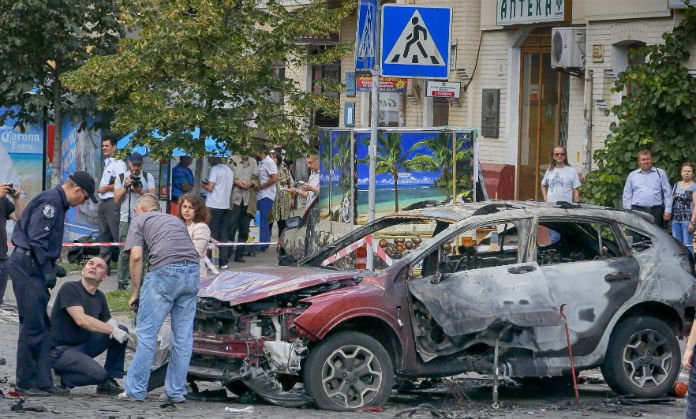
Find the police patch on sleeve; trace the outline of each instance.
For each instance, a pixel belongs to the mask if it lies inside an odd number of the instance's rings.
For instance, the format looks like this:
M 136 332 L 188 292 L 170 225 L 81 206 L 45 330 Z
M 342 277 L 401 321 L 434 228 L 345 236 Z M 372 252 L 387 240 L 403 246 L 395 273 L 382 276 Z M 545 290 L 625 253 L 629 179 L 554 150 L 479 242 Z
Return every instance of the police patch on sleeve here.
M 43 208 L 43 213 L 44 217 L 48 219 L 52 219 L 55 215 L 55 209 L 52 205 L 48 204 L 46 204 Z

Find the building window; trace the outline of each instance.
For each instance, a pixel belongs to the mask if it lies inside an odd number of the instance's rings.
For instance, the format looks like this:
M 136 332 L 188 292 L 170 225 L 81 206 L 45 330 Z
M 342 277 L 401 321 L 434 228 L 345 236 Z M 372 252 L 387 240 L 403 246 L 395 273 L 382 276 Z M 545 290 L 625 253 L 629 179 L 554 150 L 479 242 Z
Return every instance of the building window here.
M 317 65 L 312 66 L 312 91 L 317 94 L 325 94 L 327 97 L 338 98 L 339 93 L 334 91 L 327 91 L 324 89 L 322 81 L 327 81 L 340 82 L 340 62 L 336 62 L 331 64 Z M 316 111 L 313 116 L 313 125 L 321 127 L 339 127 L 339 117 L 337 116 L 328 115 L 321 111 Z
M 449 125 L 449 102 L 447 99 L 439 98 L 434 98 L 433 101 L 432 112 L 433 110 L 432 126 L 444 126 Z

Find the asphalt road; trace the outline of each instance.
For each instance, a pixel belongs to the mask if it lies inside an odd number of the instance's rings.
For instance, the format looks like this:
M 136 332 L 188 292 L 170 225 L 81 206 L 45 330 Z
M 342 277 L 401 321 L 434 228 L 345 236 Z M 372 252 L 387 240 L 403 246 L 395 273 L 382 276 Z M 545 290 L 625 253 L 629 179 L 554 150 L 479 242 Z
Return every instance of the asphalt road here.
M 8 285 L 7 304 L 0 307 L 0 356 L 5 358 L 6 364 L 0 366 L 0 390 L 4 395 L 0 400 L 0 418 L 23 418 L 40 417 L 63 418 L 265 418 L 271 419 L 280 418 L 307 419 L 312 418 L 410 418 L 519 418 L 523 417 L 547 419 L 566 418 L 684 418 L 685 399 L 669 397 L 660 400 L 638 401 L 618 397 L 604 384 L 597 370 L 581 373 L 588 380 L 580 386 L 580 404 L 576 406 L 570 387 L 563 388 L 532 385 L 521 386 L 509 382 L 501 388 L 498 409 L 492 407 L 491 384 L 489 377 L 463 376 L 447 379 L 427 388 L 394 393 L 383 411 L 371 412 L 325 412 L 309 406 L 302 408 L 286 408 L 268 405 L 258 401 L 241 400 L 228 394 L 226 399 L 221 401 L 188 401 L 175 407 L 163 405 L 158 399 L 161 389 L 153 391 L 145 403 L 115 401 L 113 397 L 95 395 L 93 386 L 74 389 L 70 397 L 26 398 L 23 407 L 46 408 L 46 413 L 17 413 L 11 410 L 20 399 L 8 395 L 12 391 L 15 375 L 16 343 L 18 331 L 18 321 L 14 307 L 14 298 Z M 275 252 L 271 250 L 265 254 L 248 259 L 247 264 L 269 265 L 275 263 Z M 110 277 L 102 286 L 103 291 L 116 289 L 116 277 Z M 130 325 L 130 319 L 127 313 L 120 313 L 115 316 Z M 240 409 L 251 408 L 252 412 L 226 412 L 225 408 Z M 78 279 L 76 274 L 59 281 L 58 287 L 68 280 Z M 218 390 L 221 387 L 201 385 L 201 389 Z M 125 363 L 127 368 L 133 353 L 130 349 Z

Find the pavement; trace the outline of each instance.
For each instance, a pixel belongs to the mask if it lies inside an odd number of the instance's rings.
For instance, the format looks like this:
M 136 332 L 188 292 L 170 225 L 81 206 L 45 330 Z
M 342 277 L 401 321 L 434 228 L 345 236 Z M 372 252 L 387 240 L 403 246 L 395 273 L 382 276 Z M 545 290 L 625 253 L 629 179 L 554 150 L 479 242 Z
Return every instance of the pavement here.
M 682 418 L 685 410 L 685 399 L 670 397 L 646 401 L 636 401 L 616 396 L 603 381 L 598 370 L 583 372 L 585 383 L 580 385 L 580 405 L 576 405 L 567 385 L 561 392 L 542 387 L 522 386 L 509 382 L 500 388 L 500 405 L 496 409 L 491 402 L 491 377 L 472 375 L 449 377 L 428 388 L 393 393 L 389 403 L 382 409 L 366 412 L 330 412 L 318 410 L 310 406 L 302 408 L 287 408 L 265 404 L 259 400 L 241 400 L 228 392 L 223 400 L 215 401 L 189 400 L 185 403 L 175 405 L 159 402 L 160 389 L 151 392 L 145 402 L 117 401 L 114 397 L 95 395 L 95 386 L 74 388 L 69 397 L 26 398 L 22 406 L 26 409 L 36 408 L 45 412 L 31 411 L 20 413 L 13 410 L 21 399 L 11 396 L 15 376 L 16 344 L 19 326 L 11 286 L 8 287 L 4 305 L 0 306 L 0 356 L 6 359 L 5 365 L 0 363 L 0 418 L 124 418 L 258 418 L 262 419 L 291 418 L 295 419 L 334 418 L 453 418 L 512 418 L 527 417 L 543 419 L 572 418 Z M 267 252 L 248 258 L 245 263 L 231 263 L 230 270 L 247 265 L 276 265 L 275 250 L 272 246 Z M 52 293 L 51 305 L 59 288 L 67 281 L 79 279 L 79 273 L 74 273 L 60 280 Z M 105 292 L 117 289 L 116 277 L 111 275 L 100 287 Z M 129 313 L 114 313 L 114 317 L 131 326 L 132 322 Z M 221 386 L 214 383 L 200 383 L 200 390 L 222 390 Z M 126 366 L 127 370 L 134 353 L 131 347 L 127 353 Z M 687 376 L 683 373 L 680 380 L 687 381 Z

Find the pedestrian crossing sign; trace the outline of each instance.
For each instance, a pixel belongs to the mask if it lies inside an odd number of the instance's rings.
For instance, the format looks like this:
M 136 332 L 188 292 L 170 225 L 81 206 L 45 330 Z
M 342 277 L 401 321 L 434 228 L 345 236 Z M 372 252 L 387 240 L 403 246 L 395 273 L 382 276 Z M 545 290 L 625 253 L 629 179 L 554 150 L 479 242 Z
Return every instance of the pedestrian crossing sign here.
M 445 79 L 449 77 L 449 65 L 451 38 L 451 26 L 452 12 L 450 8 L 397 5 L 389 4 L 383 6 L 382 16 L 381 53 L 381 76 L 388 76 L 435 79 L 440 78 Z

